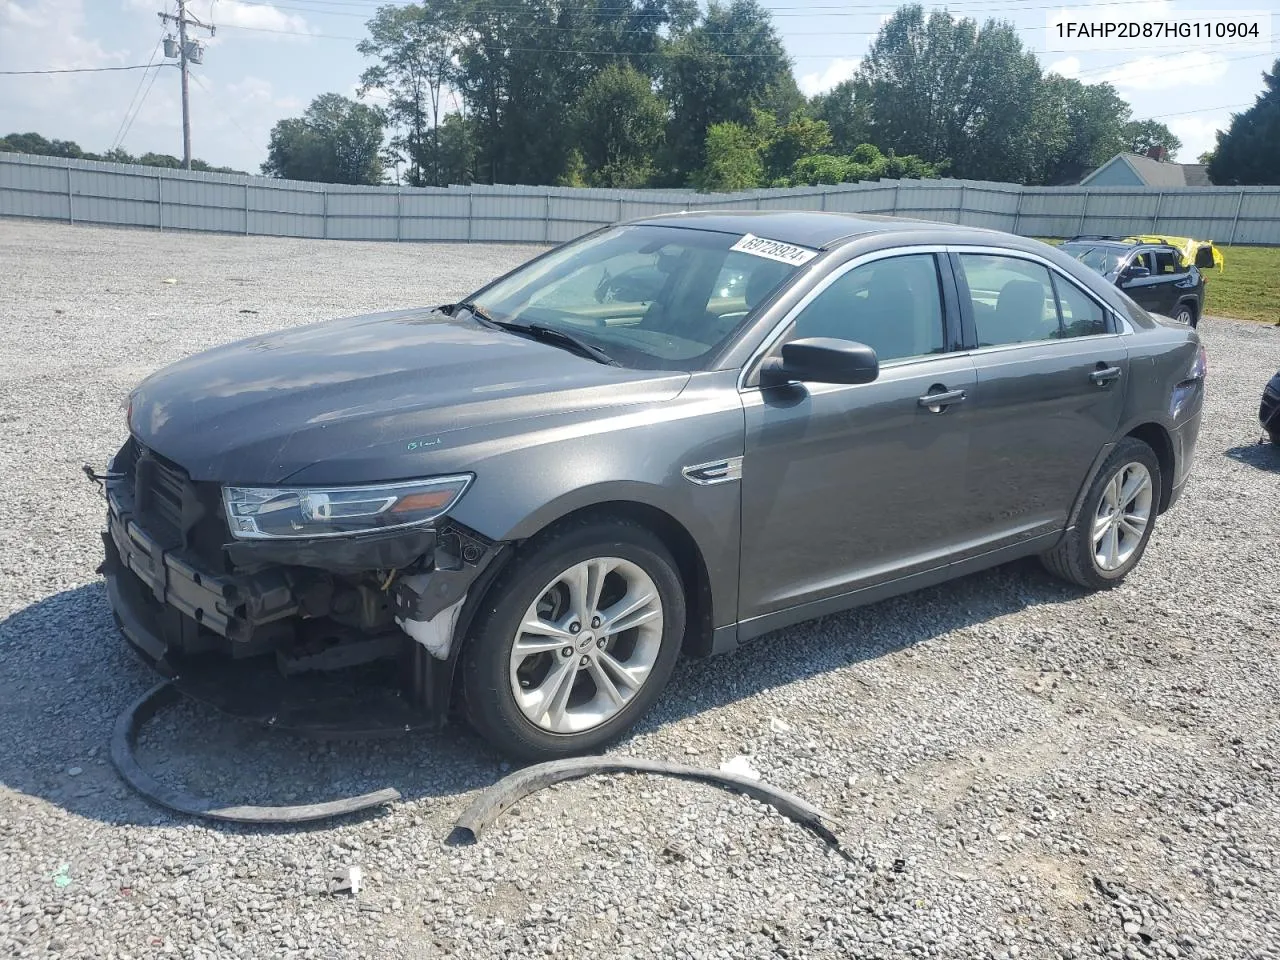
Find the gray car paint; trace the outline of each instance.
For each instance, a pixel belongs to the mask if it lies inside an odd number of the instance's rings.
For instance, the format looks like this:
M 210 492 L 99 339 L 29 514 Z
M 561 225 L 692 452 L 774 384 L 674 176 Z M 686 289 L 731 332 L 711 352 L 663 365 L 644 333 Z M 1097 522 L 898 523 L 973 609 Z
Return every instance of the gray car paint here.
M 686 530 L 698 554 L 689 565 L 705 572 L 712 635 L 694 639 L 694 650 L 723 650 L 775 627 L 901 592 L 1045 549 L 1061 535 L 1070 512 L 1112 442 L 1136 427 L 1154 425 L 1167 437 L 1173 469 L 1165 504 L 1184 480 L 1199 413 L 1199 400 L 1174 414 L 1169 397 L 1191 368 L 1199 342 L 1193 330 L 1162 326 L 1091 270 L 1040 242 L 974 228 L 834 215 L 675 215 L 642 222 L 747 233 L 812 245 L 823 250 L 765 302 L 703 372 L 676 374 L 595 367 L 581 388 L 566 368 L 562 383 L 486 401 L 483 369 L 469 391 L 460 383 L 455 406 L 431 412 L 429 395 L 417 404 L 429 429 L 415 430 L 390 410 L 378 421 L 377 450 L 325 450 L 321 428 L 286 439 L 314 459 L 286 474 L 291 485 L 474 471 L 475 483 L 450 514 L 454 520 L 495 541 L 522 541 L 576 510 L 637 503 Z M 1000 359 L 961 343 L 945 357 L 886 367 L 880 380 L 856 387 L 812 385 L 761 391 L 753 372 L 778 347 L 769 340 L 791 309 L 836 265 L 885 250 L 952 249 L 995 247 L 1044 259 L 1122 317 L 1113 335 L 1032 346 Z M 972 389 L 972 402 L 938 416 L 921 410 L 916 398 L 936 382 Z M 743 457 L 743 481 L 697 485 L 683 475 L 683 467 Z M 1111 392 L 1087 388 L 1089 370 L 1128 359 L 1126 374 Z M 1005 497 L 983 497 L 996 474 L 1005 479 Z M 244 482 L 278 482 L 280 477 L 236 476 Z M 1058 427 L 1070 444 L 1057 448 Z
M 1143 423 L 1156 423 L 1173 435 L 1199 411 L 1185 411 L 1179 423 L 1168 415 L 1168 395 L 1193 364 L 1198 338 L 1185 328 L 1168 329 L 1139 313 L 1096 274 L 1044 244 L 991 231 L 897 221 L 891 230 L 855 237 L 807 264 L 786 289 L 775 294 L 717 364 L 730 378 L 697 373 L 681 396 L 606 426 L 610 480 L 583 484 L 577 470 L 598 447 L 577 439 L 520 440 L 521 452 L 498 452 L 477 475 L 495 469 L 489 495 L 473 489 L 454 512 L 459 520 L 496 539 L 524 539 L 573 510 L 606 500 L 633 500 L 661 509 L 686 528 L 702 551 L 710 582 L 716 649 L 724 649 L 765 630 L 946 579 L 947 568 L 964 561 L 950 576 L 1043 551 L 1065 530 L 1068 511 L 1101 460 L 1102 447 Z M 1015 373 L 977 397 L 968 411 L 986 411 L 987 428 L 976 425 L 978 441 L 998 435 L 1000 419 L 1026 401 L 1033 411 L 1016 419 L 1016 431 L 1027 445 L 1012 465 L 990 441 L 975 458 L 953 448 L 976 442 L 949 437 L 953 449 L 927 462 L 889 452 L 895 442 L 886 430 L 880 444 L 851 428 L 845 436 L 871 457 L 840 449 L 837 438 L 796 446 L 794 432 L 823 429 L 805 415 L 817 399 L 841 392 L 871 399 L 872 407 L 853 410 L 863 428 L 894 405 L 913 419 L 927 374 L 898 386 L 899 373 L 866 386 L 803 386 L 790 437 L 758 416 L 747 386 L 741 400 L 724 391 L 783 319 L 834 266 L 878 251 L 971 246 L 1026 253 L 1047 260 L 1138 328 L 1111 335 L 1023 348 Z M 966 538 L 955 536 L 974 500 L 941 498 L 950 509 L 933 510 L 927 492 L 954 480 L 958 460 L 967 491 L 982 490 L 995 469 L 1014 470 L 1022 488 L 1049 477 L 1026 451 L 1049 457 L 1054 498 L 1032 494 L 997 516 L 988 502 L 989 524 Z M 679 478 L 678 466 L 744 455 L 743 482 L 706 489 Z M 823 482 L 833 456 L 847 466 L 856 460 L 872 469 L 860 486 L 884 497 L 874 506 L 837 501 L 848 492 Z M 1107 394 L 1087 380 L 1096 363 L 1115 363 L 1136 350 L 1141 370 Z M 864 549 L 861 544 L 891 545 L 909 509 L 912 521 L 934 527 L 936 534 L 900 551 Z M 1069 419 L 1076 410 L 1069 456 L 1057 452 L 1047 422 Z M 538 463 L 539 484 L 515 496 L 500 476 L 524 472 Z M 697 423 L 690 423 L 687 394 L 695 382 L 706 383 Z M 1189 459 L 1174 441 L 1179 484 Z M 741 508 L 741 559 L 732 519 Z M 850 550 L 853 562 L 830 563 Z M 901 487 L 905 476 L 926 478 Z M 966 372 L 956 384 L 973 382 Z M 953 354 L 945 362 L 965 364 Z

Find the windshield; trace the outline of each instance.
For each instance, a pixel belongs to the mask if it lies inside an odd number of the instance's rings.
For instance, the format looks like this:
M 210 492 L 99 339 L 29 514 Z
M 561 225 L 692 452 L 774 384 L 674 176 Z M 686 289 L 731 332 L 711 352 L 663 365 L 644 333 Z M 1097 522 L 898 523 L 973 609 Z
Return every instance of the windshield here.
M 598 347 L 623 366 L 657 369 L 696 369 L 740 328 L 750 311 L 797 270 L 797 265 L 730 248 L 744 239 L 740 236 L 694 229 L 649 225 L 616 227 L 575 242 L 513 273 L 471 300 L 480 311 L 501 323 L 545 325 Z M 813 252 L 787 247 L 799 260 Z
M 1118 268 L 1125 255 L 1126 251 L 1109 246 L 1078 244 L 1063 244 L 1061 249 L 1065 252 L 1092 269 L 1104 275 L 1111 273 Z

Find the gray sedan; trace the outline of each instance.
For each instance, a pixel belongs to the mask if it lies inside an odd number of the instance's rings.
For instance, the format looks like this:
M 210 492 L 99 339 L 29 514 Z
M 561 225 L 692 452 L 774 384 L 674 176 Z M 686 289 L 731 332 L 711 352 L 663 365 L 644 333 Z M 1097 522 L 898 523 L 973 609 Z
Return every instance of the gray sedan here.
M 1159 516 L 1183 490 L 1197 438 L 1206 362 L 1195 330 L 1155 319 L 1095 272 L 1045 244 L 993 231 L 867 216 L 780 212 L 675 214 L 607 228 L 542 255 L 456 304 L 314 324 L 218 348 L 156 372 L 130 395 L 129 438 L 105 475 L 109 506 L 105 569 L 112 604 L 128 640 L 164 671 L 197 678 L 209 662 L 277 662 L 286 676 L 384 661 L 423 714 L 441 720 L 456 708 L 499 750 L 530 759 L 594 750 L 627 731 L 658 697 L 680 654 L 717 654 L 800 621 L 896 595 L 1024 556 L 1040 556 L 1051 572 L 1088 590 L 1114 586 L 1138 565 Z

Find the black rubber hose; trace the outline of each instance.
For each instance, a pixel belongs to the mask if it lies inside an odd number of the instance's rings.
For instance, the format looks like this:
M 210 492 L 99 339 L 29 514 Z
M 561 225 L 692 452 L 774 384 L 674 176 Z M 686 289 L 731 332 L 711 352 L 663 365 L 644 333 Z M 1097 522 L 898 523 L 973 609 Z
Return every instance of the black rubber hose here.
M 149 775 L 135 760 L 134 751 L 139 730 L 161 708 L 177 701 L 180 695 L 170 680 L 164 680 L 136 700 L 117 718 L 111 742 L 111 758 L 116 769 L 129 786 L 150 801 L 179 813 L 222 821 L 265 824 L 301 823 L 326 819 L 356 812 L 399 800 L 402 795 L 393 788 L 387 788 L 362 795 L 323 803 L 288 806 L 223 805 L 162 784 Z
M 790 792 L 735 774 L 662 761 L 621 757 L 584 757 L 546 762 L 519 770 L 490 787 L 473 800 L 456 823 L 451 840 L 460 843 L 474 843 L 482 832 L 508 808 L 533 792 L 556 783 L 597 774 L 630 772 L 663 775 L 703 782 L 741 793 L 773 806 L 786 816 L 815 833 L 847 858 L 839 837 L 833 828 L 837 823 L 830 815 Z

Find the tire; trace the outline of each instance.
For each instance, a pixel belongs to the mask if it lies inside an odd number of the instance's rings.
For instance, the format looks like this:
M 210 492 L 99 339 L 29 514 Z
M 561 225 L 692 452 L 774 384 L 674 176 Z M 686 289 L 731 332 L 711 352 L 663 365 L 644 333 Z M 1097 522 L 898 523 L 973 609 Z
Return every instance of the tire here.
M 1196 328 L 1198 324 L 1198 318 L 1196 309 L 1191 303 L 1180 303 L 1176 309 L 1175 318 L 1176 321 L 1192 328 Z
M 475 730 L 499 751 L 519 760 L 538 761 L 595 751 L 622 735 L 649 710 L 669 679 L 680 651 L 686 623 L 686 600 L 678 567 L 658 536 L 631 520 L 597 519 L 570 523 L 534 539 L 489 588 L 462 656 L 462 686 L 467 716 Z M 587 604 L 575 603 L 575 596 L 587 597 L 595 584 L 597 620 L 584 622 Z M 627 608 L 652 593 L 654 598 L 627 615 Z M 611 616 L 624 628 L 605 635 Z M 535 619 L 539 629 L 521 629 Z
M 1068 531 L 1055 548 L 1041 555 L 1044 566 L 1055 576 L 1090 590 L 1110 588 L 1121 582 L 1140 561 L 1155 525 L 1161 488 L 1161 472 L 1158 458 L 1148 444 L 1127 436 L 1119 442 L 1097 474 L 1071 520 Z M 1139 483 L 1143 469 L 1146 477 L 1145 487 L 1138 490 L 1134 498 L 1117 511 L 1112 505 L 1119 487 L 1113 486 L 1123 473 L 1125 483 Z M 1136 519 L 1145 514 L 1140 535 L 1135 533 Z M 1104 528 L 1101 540 L 1095 541 L 1099 528 Z M 1108 531 L 1114 531 L 1114 542 Z M 1109 549 L 1115 543 L 1114 553 Z

